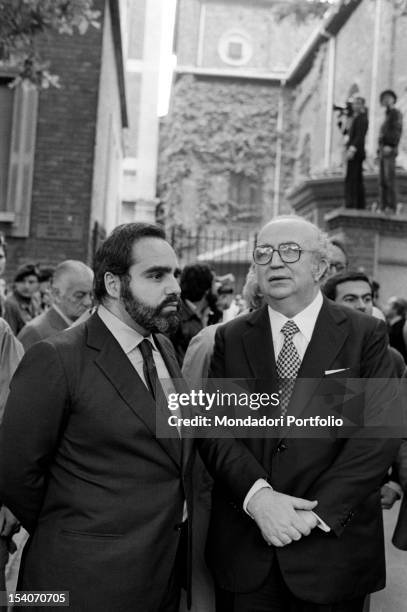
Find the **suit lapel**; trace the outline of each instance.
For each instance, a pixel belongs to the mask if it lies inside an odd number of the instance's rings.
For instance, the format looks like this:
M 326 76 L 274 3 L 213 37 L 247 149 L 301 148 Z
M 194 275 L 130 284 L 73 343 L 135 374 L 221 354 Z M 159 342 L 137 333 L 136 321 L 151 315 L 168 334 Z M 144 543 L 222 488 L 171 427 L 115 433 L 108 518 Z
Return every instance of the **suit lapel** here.
M 96 364 L 116 390 L 119 395 L 139 419 L 141 419 L 152 434 L 175 462 L 179 466 L 180 460 L 176 445 L 170 437 L 172 432 L 161 410 L 157 409 L 151 394 L 114 337 L 98 316 L 94 313 L 86 325 L 88 333 L 88 345 L 98 350 L 95 360 Z M 160 438 L 156 436 L 157 423 L 160 418 L 160 430 L 167 429 L 169 434 L 168 438 Z
M 347 338 L 348 334 L 347 317 L 342 311 L 338 310 L 325 299 L 317 319 L 312 336 L 302 361 L 288 409 L 289 413 L 297 416 L 304 411 L 309 402 L 316 394 L 318 387 L 321 383 L 325 373 L 334 362 Z
M 277 376 L 276 369 L 272 335 L 267 305 L 264 306 L 247 321 L 248 329 L 242 336 L 242 340 L 250 368 L 254 378 L 265 381 L 271 379 L 275 380 Z
M 53 307 L 52 307 L 47 312 L 49 326 L 50 325 L 54 330 L 61 331 L 69 327 L 67 323 Z

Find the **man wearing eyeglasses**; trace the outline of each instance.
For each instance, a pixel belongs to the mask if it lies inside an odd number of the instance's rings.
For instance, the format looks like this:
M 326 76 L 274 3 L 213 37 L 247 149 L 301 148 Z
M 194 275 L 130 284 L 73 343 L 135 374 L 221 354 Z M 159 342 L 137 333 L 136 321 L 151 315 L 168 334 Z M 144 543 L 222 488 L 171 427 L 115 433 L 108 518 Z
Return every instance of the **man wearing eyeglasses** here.
M 380 485 L 399 443 L 388 439 L 373 440 L 363 437 L 346 438 L 338 432 L 319 431 L 319 438 L 312 430 L 292 433 L 283 428 L 275 433 L 266 430 L 262 439 L 210 439 L 201 442 L 201 453 L 215 478 L 212 514 L 208 536 L 207 557 L 215 578 L 218 612 L 362 612 L 366 594 L 384 587 L 385 573 L 380 495 Z M 327 269 L 327 239 L 314 225 L 296 216 L 275 218 L 260 231 L 254 257 L 258 284 L 266 302 L 264 307 L 253 313 L 240 317 L 218 329 L 210 375 L 217 379 L 255 379 L 269 382 L 279 388 L 281 415 L 299 414 L 305 416 L 330 414 L 334 397 L 329 390 L 351 378 L 383 378 L 378 396 L 366 394 L 365 403 L 378 414 L 395 398 L 396 390 L 386 381 L 395 376 L 387 348 L 385 327 L 382 322 L 337 305 L 322 297 L 318 284 Z M 364 406 L 359 396 L 338 407 L 360 414 Z
M 328 267 L 327 276 L 332 276 L 338 273 L 345 272 L 348 266 L 348 258 L 343 246 L 342 243 L 334 239 L 330 239 L 328 245 Z

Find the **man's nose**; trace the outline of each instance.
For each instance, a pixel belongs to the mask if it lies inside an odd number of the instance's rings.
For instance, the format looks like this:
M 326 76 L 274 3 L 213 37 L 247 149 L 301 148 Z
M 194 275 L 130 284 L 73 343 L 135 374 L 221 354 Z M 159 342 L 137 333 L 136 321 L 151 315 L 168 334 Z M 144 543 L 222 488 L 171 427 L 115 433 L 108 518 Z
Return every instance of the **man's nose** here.
M 366 307 L 365 303 L 361 297 L 358 301 L 357 305 L 357 309 L 362 312 L 364 312 L 366 311 Z
M 285 264 L 284 264 L 278 251 L 274 250 L 276 251 L 273 251 L 272 256 L 268 265 L 274 268 L 284 267 Z
M 92 295 L 91 293 L 87 293 L 82 302 L 87 308 L 92 306 L 93 300 Z
M 172 277 L 166 287 L 166 292 L 167 294 L 171 294 L 180 295 L 181 291 L 181 289 L 178 280 L 174 277 Z

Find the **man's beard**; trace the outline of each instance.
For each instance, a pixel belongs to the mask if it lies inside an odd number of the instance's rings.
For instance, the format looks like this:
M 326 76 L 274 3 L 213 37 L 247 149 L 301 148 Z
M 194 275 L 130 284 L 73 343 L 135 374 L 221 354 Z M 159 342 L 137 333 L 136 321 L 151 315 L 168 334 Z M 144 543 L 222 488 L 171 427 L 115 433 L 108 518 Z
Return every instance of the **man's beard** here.
M 180 319 L 178 311 L 163 314 L 162 311 L 167 304 L 177 302 L 179 305 L 179 297 L 175 294 L 169 295 L 158 307 L 153 307 L 146 304 L 142 301 L 134 297 L 130 289 L 129 281 L 126 277 L 122 279 L 121 294 L 121 299 L 126 311 L 135 322 L 149 332 L 172 333 L 177 329 Z

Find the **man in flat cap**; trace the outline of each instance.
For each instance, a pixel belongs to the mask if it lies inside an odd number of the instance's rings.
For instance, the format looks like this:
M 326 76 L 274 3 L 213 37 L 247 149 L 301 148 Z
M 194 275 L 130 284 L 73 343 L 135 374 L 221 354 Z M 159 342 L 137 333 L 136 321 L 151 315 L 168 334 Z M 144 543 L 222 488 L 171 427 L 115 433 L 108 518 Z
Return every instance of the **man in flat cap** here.
M 19 267 L 14 277 L 13 290 L 12 294 L 6 298 L 4 306 L 4 318 L 10 326 L 16 336 L 26 324 L 39 314 L 39 306 L 34 297 L 39 288 L 39 278 L 40 274 L 36 264 L 28 263 Z
M 380 103 L 385 109 L 385 117 L 380 129 L 378 145 L 378 151 L 380 166 L 379 180 L 380 208 L 385 211 L 390 212 L 396 212 L 397 201 L 396 186 L 396 159 L 398 152 L 398 147 L 402 132 L 402 113 L 395 106 L 397 99 L 395 92 L 389 89 L 383 91 L 380 95 Z

